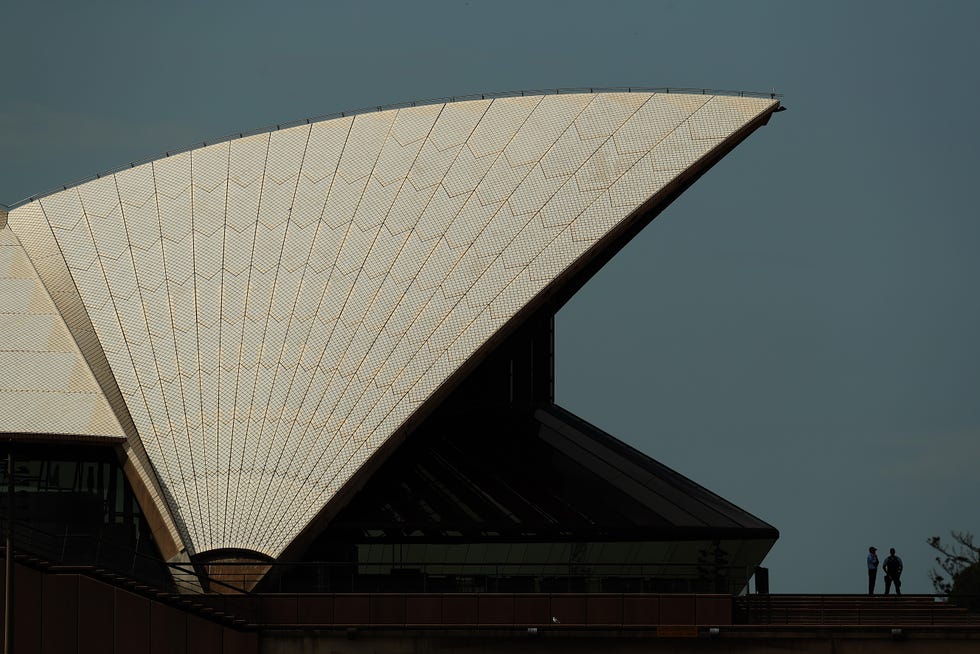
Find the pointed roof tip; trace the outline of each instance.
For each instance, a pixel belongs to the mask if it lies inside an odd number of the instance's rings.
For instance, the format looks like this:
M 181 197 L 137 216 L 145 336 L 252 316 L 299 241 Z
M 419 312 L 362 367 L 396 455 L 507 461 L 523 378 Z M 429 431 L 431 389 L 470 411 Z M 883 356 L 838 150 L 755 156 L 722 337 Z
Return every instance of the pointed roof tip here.
M 781 99 L 774 98 L 774 103 L 771 108 L 765 116 L 764 120 L 762 121 L 762 125 L 768 125 L 771 118 L 777 113 L 783 112 L 787 110 L 787 107 L 783 104 Z

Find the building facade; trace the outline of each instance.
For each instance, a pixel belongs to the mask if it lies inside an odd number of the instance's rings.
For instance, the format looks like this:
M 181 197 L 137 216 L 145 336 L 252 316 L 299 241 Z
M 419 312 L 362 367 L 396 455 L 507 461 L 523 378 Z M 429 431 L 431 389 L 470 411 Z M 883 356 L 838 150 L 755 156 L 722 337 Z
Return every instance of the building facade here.
M 449 590 L 741 590 L 778 535 L 771 526 L 553 404 L 553 315 L 600 267 L 695 180 L 781 108 L 774 96 L 629 90 L 487 96 L 395 107 L 300 122 L 180 151 L 18 203 L 0 214 L 0 435 L 17 456 L 12 478 L 20 520 L 39 533 L 78 532 L 170 562 L 192 562 L 215 578 L 247 587 L 340 591 L 405 587 Z

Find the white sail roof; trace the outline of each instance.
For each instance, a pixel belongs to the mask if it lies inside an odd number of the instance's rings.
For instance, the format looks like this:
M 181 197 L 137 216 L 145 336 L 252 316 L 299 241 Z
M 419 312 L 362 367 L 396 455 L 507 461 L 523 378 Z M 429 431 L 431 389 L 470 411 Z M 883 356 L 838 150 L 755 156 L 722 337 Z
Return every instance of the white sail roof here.
M 582 93 L 498 98 L 408 107 L 342 117 L 253 135 L 169 156 L 36 199 L 9 211 L 9 225 L 30 256 L 67 321 L 96 340 L 80 344 L 103 388 L 118 385 L 118 399 L 109 398 L 130 439 L 139 439 L 168 498 L 169 507 L 192 550 L 248 549 L 276 557 L 372 455 L 475 353 L 523 308 L 646 202 L 752 122 L 779 106 L 770 98 L 661 93 Z

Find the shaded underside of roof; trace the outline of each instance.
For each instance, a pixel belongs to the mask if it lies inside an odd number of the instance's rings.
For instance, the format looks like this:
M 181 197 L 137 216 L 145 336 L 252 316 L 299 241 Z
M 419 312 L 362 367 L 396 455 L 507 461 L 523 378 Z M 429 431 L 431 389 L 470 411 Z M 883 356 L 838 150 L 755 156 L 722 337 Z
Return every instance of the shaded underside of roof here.
M 495 410 L 467 415 L 436 415 L 393 454 L 320 536 L 320 542 L 568 542 L 745 539 L 776 540 L 777 529 L 556 405 L 543 405 L 535 409 Z

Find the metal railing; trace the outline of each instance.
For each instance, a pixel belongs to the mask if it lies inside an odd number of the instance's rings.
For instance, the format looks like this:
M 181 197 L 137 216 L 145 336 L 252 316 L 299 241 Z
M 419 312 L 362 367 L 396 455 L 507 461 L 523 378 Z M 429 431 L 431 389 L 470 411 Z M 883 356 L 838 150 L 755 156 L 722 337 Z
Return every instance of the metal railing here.
M 144 584 L 159 591 L 177 595 L 200 594 L 210 591 L 242 593 L 242 589 L 225 585 L 220 581 L 202 577 L 200 568 L 191 563 L 170 563 L 89 531 L 73 530 L 67 525 L 60 533 L 51 533 L 23 523 L 14 522 L 13 541 L 14 552 L 32 558 L 49 566 L 57 566 L 64 569 L 91 570 L 103 574 L 114 574 L 124 579 Z M 0 532 L 6 533 L 7 523 L 6 518 L 0 518 Z
M 332 119 L 403 108 L 448 103 L 514 97 L 608 92 L 627 93 L 674 93 L 778 99 L 782 99 L 783 95 L 774 91 L 768 93 L 762 92 L 726 90 L 703 88 L 630 86 L 626 87 L 577 87 L 522 90 L 467 94 L 371 106 L 326 114 L 269 125 L 249 130 L 234 132 L 215 139 L 202 141 L 142 158 L 57 186 L 10 204 L 6 209 L 11 210 L 57 192 L 134 167 L 210 145 L 222 143 L 246 137 Z

